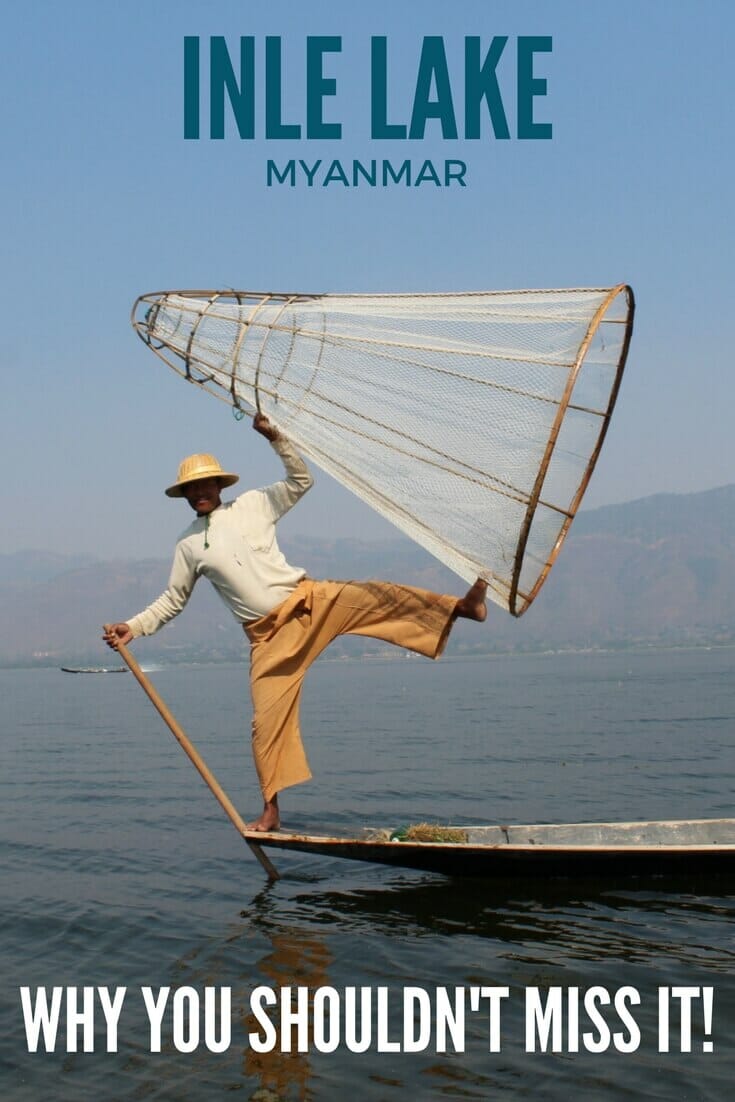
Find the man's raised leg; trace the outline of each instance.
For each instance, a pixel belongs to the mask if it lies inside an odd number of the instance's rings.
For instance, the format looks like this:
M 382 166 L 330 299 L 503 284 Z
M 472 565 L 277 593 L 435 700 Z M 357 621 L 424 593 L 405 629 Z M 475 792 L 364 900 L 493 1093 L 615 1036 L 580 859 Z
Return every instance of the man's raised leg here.
M 483 623 L 487 614 L 486 602 L 488 583 L 481 578 L 477 578 L 464 597 L 459 600 L 456 609 L 456 617 L 464 618 Z

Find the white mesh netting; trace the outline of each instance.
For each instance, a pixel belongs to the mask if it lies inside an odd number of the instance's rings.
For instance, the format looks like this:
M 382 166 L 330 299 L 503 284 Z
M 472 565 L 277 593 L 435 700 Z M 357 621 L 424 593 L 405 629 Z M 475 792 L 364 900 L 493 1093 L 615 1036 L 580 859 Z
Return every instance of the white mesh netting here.
M 629 287 L 602 289 L 411 295 L 271 295 L 242 292 L 167 292 L 141 296 L 133 310 L 134 327 L 154 351 L 184 376 L 251 414 L 258 408 L 318 464 L 466 580 L 487 578 L 491 599 L 517 616 L 530 605 L 551 567 L 588 482 L 614 405 L 632 328 L 633 297 Z

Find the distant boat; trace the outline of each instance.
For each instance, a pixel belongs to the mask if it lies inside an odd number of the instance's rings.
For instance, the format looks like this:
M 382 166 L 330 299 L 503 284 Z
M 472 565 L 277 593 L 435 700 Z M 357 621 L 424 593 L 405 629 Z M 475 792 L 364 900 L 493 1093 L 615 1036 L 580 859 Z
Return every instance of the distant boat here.
M 123 673 L 128 672 L 124 665 L 119 667 L 60 667 L 62 672 L 73 673 Z

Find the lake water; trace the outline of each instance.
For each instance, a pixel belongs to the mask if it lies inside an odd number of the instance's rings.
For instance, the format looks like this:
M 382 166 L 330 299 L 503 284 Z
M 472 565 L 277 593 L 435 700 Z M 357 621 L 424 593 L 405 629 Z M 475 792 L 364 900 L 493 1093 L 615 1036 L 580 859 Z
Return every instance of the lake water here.
M 506 1094 L 545 1099 L 723 1099 L 735 1074 L 735 955 L 732 947 L 735 880 L 515 883 L 452 880 L 428 874 L 270 851 L 283 879 L 271 886 L 131 676 L 77 676 L 41 671 L 0 671 L 3 707 L 0 740 L 0 1000 L 0 1076 L 4 1100 L 210 1100 L 228 1093 L 256 1102 L 296 1099 L 489 1099 Z M 413 822 L 526 822 L 732 816 L 735 763 L 735 650 L 516 657 L 512 658 L 320 662 L 309 674 L 301 719 L 316 780 L 283 796 L 284 826 L 318 832 Z M 431 1001 L 430 1029 L 436 1024 L 436 988 L 508 988 L 500 1014 L 500 1051 L 490 1052 L 488 1000 L 466 1015 L 463 1052 L 436 1052 L 436 1035 L 422 1051 L 380 1051 L 375 1030 L 368 1051 L 317 1051 L 311 1037 L 306 1053 L 256 1052 L 246 1037 L 260 1026 L 251 1013 L 250 994 L 260 986 L 332 987 L 343 1004 L 348 987 L 387 988 L 389 1041 L 401 1038 L 403 989 L 422 987 Z M 151 674 L 160 692 L 243 813 L 259 810 L 248 744 L 249 712 L 246 670 L 229 666 L 167 668 Z M 86 986 L 126 987 L 115 1053 L 105 1051 L 104 1019 L 97 1003 L 94 1052 L 67 1052 L 64 1008 L 55 1052 L 28 1053 L 19 988 Z M 641 1002 L 627 1005 L 641 1040 L 633 1047 L 630 1021 L 608 1006 L 609 1045 L 582 1005 L 578 1051 L 571 1051 L 566 1014 L 560 1052 L 526 1051 L 525 1003 L 531 991 L 579 989 L 580 997 L 594 988 L 634 988 Z M 201 1044 L 184 1053 L 174 1045 L 171 1014 L 163 1018 L 161 1053 L 152 1052 L 141 987 L 181 989 L 231 989 L 231 1044 L 219 1054 Z M 658 989 L 696 989 L 670 998 L 669 1052 L 658 1050 Z M 682 1051 L 681 1005 L 691 1009 L 691 1051 Z M 711 1027 L 699 995 L 713 988 Z M 179 1009 L 190 1010 L 195 996 L 182 992 Z

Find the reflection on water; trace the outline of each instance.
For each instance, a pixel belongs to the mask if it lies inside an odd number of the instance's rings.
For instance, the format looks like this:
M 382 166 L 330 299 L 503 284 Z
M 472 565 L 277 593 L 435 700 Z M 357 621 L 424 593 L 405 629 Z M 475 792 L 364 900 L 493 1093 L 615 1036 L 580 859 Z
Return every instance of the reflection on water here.
M 330 985 L 329 968 L 333 958 L 323 939 L 296 929 L 280 928 L 270 934 L 271 950 L 257 961 L 256 969 L 260 976 L 259 982 L 276 990 L 285 987 L 307 987 L 313 990 Z M 247 1077 L 258 1077 L 261 1087 L 274 1090 L 279 1098 L 292 1097 L 304 1099 L 309 1096 L 307 1088 L 311 1077 L 311 1065 L 308 1056 L 298 1051 L 282 1052 L 276 1049 L 266 1053 L 259 1053 L 249 1046 L 245 1051 L 242 1070 Z M 253 1014 L 242 1012 L 243 1031 L 245 1035 L 262 1032 L 260 1023 Z M 313 1040 L 310 1031 L 308 1044 Z M 277 1027 L 277 1016 L 273 1015 Z
M 485 880 L 455 880 L 449 884 L 445 879 L 352 891 L 311 892 L 294 897 L 292 907 L 312 921 L 339 922 L 340 928 L 352 930 L 357 936 L 380 929 L 385 936 L 397 933 L 419 937 L 428 935 L 469 936 L 517 944 L 521 939 L 527 947 L 538 943 L 539 952 L 548 954 L 550 947 L 581 959 L 601 960 L 606 957 L 647 958 L 665 951 L 681 964 L 701 965 L 710 954 L 707 966 L 727 973 L 735 961 L 735 949 L 697 945 L 688 940 L 694 922 L 704 930 L 708 921 L 716 926 L 732 917 L 735 880 L 729 877 L 712 885 L 725 894 L 709 897 L 681 893 L 681 880 L 665 878 L 655 880 L 655 889 L 612 888 L 602 882 L 561 880 L 533 886 Z

